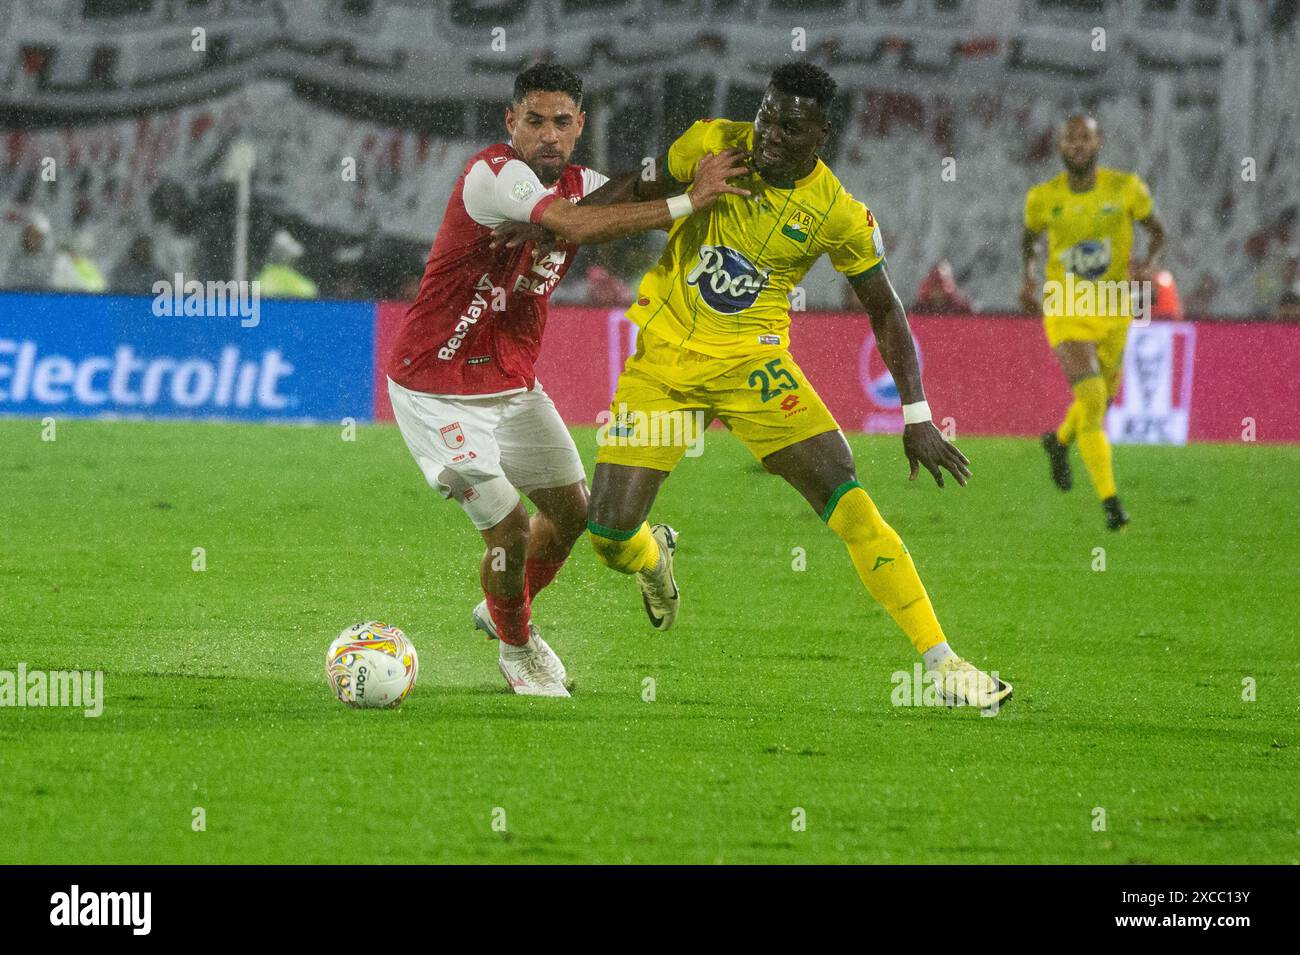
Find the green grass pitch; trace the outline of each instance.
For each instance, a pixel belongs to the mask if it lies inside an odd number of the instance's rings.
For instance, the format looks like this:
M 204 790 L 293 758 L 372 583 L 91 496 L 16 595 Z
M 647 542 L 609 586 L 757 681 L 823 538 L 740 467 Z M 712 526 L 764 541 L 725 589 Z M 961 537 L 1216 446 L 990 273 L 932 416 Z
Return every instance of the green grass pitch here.
M 71 709 L 0 709 L 0 863 L 213 862 L 585 862 L 1300 863 L 1296 623 L 1300 615 L 1300 509 L 1295 501 L 1300 448 L 1256 445 L 1116 449 L 1117 476 L 1134 524 L 1126 535 L 1109 535 L 1076 456 L 1077 490 L 1065 496 L 1050 486 L 1040 448 L 1026 440 L 964 439 L 976 476 L 967 489 L 908 483 L 897 438 L 852 436 L 862 481 L 911 549 L 956 650 L 1016 684 L 1015 699 L 999 713 L 891 706 L 892 674 L 913 667 L 913 650 L 861 588 L 839 542 L 790 488 L 762 472 L 736 440 L 720 431 L 668 481 L 654 514 L 678 528 L 682 618 L 667 635 L 649 630 L 633 582 L 598 566 L 585 539 L 534 615 L 577 683 L 572 700 L 527 700 L 507 694 L 491 645 L 469 629 L 480 543 L 468 521 L 427 489 L 394 427 L 363 427 L 349 443 L 336 427 L 64 421 L 48 443 L 37 420 L 0 420 L 0 668 L 105 670 L 105 712 L 96 720 Z M 398 711 L 350 711 L 332 698 L 323 673 L 324 648 L 343 626 L 377 616 L 406 629 L 421 652 L 420 684 Z M 576 434 L 589 465 L 595 434 Z M 192 570 L 194 547 L 205 548 L 206 571 Z M 200 806 L 207 829 L 191 827 Z

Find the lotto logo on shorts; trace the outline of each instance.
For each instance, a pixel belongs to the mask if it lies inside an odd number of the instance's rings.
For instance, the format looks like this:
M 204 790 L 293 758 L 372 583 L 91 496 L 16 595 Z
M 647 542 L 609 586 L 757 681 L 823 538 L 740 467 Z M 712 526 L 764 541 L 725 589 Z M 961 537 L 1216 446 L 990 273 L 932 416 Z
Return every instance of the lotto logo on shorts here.
M 465 438 L 459 422 L 455 422 L 439 429 L 439 433 L 447 447 L 454 450 L 459 449 L 465 442 Z

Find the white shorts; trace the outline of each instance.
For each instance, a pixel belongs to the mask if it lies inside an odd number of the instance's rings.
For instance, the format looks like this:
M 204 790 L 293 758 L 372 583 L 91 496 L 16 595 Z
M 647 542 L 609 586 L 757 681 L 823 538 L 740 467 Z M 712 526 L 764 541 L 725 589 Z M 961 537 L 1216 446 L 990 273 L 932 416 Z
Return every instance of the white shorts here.
M 587 476 L 573 441 L 553 403 L 537 382 L 532 390 L 500 396 L 436 396 L 408 390 L 389 379 L 387 384 L 395 419 L 407 445 L 429 484 L 444 497 L 458 501 L 479 531 L 499 524 L 517 505 L 522 494 L 577 483 Z

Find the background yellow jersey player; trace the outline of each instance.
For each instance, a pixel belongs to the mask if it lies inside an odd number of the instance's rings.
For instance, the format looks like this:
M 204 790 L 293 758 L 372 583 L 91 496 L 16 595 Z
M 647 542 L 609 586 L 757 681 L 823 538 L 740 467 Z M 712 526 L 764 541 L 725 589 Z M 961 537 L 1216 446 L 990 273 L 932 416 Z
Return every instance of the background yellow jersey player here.
M 721 420 L 770 471 L 786 479 L 845 543 L 862 582 L 904 630 L 951 701 L 993 707 L 1010 696 L 1012 687 L 958 657 L 948 644 L 908 551 L 859 483 L 850 449 L 835 421 L 788 351 L 790 326 L 788 293 L 823 253 L 847 276 L 871 318 L 876 340 L 904 401 L 904 449 L 914 479 L 923 465 L 943 487 L 943 468 L 965 485 L 970 462 L 935 429 L 926 404 L 910 328 L 886 270 L 880 231 L 868 207 L 848 193 L 817 154 L 831 130 L 826 116 L 836 88 L 828 73 L 810 64 L 790 64 L 774 72 L 754 122 L 700 121 L 678 139 L 647 181 L 639 170 L 613 179 L 585 202 L 663 199 L 697 177 L 702 166 L 742 158 L 751 165 L 731 180 L 745 195 L 725 195 L 706 211 L 674 222 L 661 261 L 644 277 L 629 316 L 640 326 L 637 347 L 620 378 L 598 454 L 587 526 L 598 558 L 610 568 L 637 576 L 651 625 L 664 631 L 677 619 L 681 596 L 672 570 L 677 533 L 665 524 L 649 525 L 646 520 L 661 484 L 685 453 L 687 441 L 639 441 L 639 432 L 654 420 Z
M 1063 124 L 1057 145 L 1066 171 L 1027 191 L 1022 242 L 1023 271 L 1020 301 L 1024 309 L 1043 313 L 1046 336 L 1076 397 L 1057 431 L 1043 434 L 1042 443 L 1049 456 L 1053 482 L 1064 492 L 1073 486 L 1068 445 L 1076 441 L 1093 485 L 1102 504 L 1108 529 L 1122 530 L 1130 521 L 1117 495 L 1110 445 L 1104 430 L 1105 410 L 1118 389 L 1124 348 L 1133 312 L 1130 279 L 1145 282 L 1151 278 L 1164 242 L 1164 229 L 1155 213 L 1148 187 L 1137 175 L 1097 166 L 1102 137 L 1095 118 L 1074 114 Z M 1146 260 L 1129 270 L 1134 221 L 1142 224 L 1150 233 Z M 1039 250 L 1041 234 L 1047 233 L 1047 258 L 1039 285 Z

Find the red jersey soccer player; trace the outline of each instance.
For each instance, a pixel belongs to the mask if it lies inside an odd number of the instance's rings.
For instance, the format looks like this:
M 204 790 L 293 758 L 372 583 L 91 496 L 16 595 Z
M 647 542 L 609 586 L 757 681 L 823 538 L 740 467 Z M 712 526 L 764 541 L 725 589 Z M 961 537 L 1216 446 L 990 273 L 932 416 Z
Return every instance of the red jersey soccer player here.
M 408 311 L 388 362 L 389 392 L 398 428 L 430 485 L 461 505 L 487 543 L 479 574 L 486 599 L 473 610 L 474 625 L 501 640 L 499 667 L 515 694 L 568 697 L 564 667 L 531 622 L 531 601 L 556 575 L 586 525 L 587 491 L 584 471 L 572 439 L 534 373 L 550 295 L 570 265 L 579 243 L 608 241 L 653 228 L 667 228 L 676 219 L 709 206 L 723 193 L 749 195 L 725 180 L 748 172 L 736 150 L 703 159 L 690 191 L 661 201 L 582 205 L 582 201 L 607 180 L 602 174 L 568 162 L 584 123 L 581 79 L 564 67 L 539 63 L 519 75 L 504 119 L 511 141 L 487 147 L 469 160 L 454 188 L 426 265 L 417 298 Z M 493 241 L 492 229 L 508 222 L 539 226 L 559 238 L 554 247 Z M 531 519 L 521 500 L 521 492 L 538 508 Z

